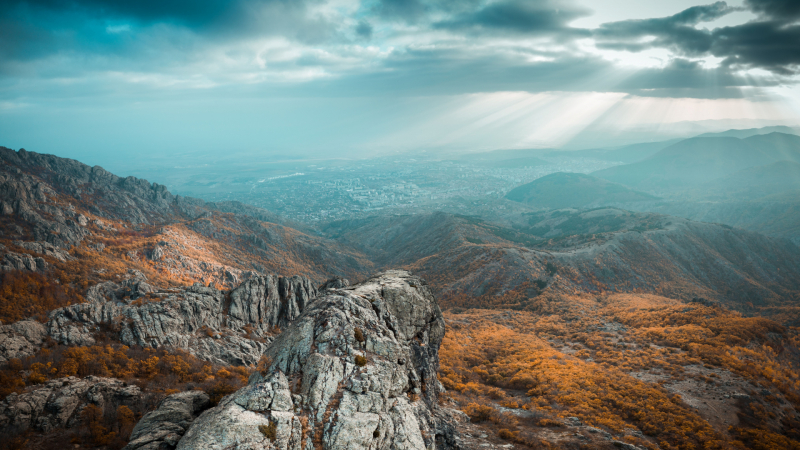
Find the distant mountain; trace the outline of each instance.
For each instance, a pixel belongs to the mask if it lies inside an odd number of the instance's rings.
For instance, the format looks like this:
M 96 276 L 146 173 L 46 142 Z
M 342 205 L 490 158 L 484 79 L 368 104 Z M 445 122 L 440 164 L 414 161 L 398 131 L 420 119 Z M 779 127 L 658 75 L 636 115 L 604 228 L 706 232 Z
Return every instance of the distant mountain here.
M 800 163 L 792 161 L 780 161 L 767 165 L 748 168 L 731 175 L 712 181 L 702 186 L 698 192 L 703 198 L 746 200 L 762 199 L 771 196 L 773 200 L 790 196 L 796 199 L 800 199 L 800 195 L 796 195 L 800 189 Z
M 333 223 L 324 229 L 328 236 L 367 254 L 378 264 L 387 267 L 404 266 L 424 276 L 448 306 L 499 307 L 523 308 L 544 289 L 561 294 L 613 292 L 655 293 L 680 298 L 702 297 L 723 301 L 730 306 L 739 307 L 747 302 L 758 304 L 778 303 L 800 291 L 800 250 L 790 242 L 716 224 L 700 223 L 663 215 L 632 213 L 611 207 L 586 211 L 560 210 L 524 215 L 523 222 L 513 227 L 504 227 L 474 218 L 441 213 L 383 217 Z
M 764 135 L 757 135 L 742 139 L 727 137 L 693 138 L 681 141 L 660 151 L 651 157 L 639 162 L 610 168 L 594 172 L 594 176 L 645 191 L 661 193 L 680 190 L 701 185 L 713 180 L 732 175 L 737 172 L 748 168 L 766 165 L 784 160 L 800 162 L 800 136 L 778 133 L 771 133 Z
M 680 139 L 667 140 L 669 141 L 641 143 L 628 145 L 616 148 L 610 148 L 592 149 L 568 151 L 555 151 L 544 154 L 544 156 L 551 157 L 561 157 L 568 156 L 590 158 L 608 161 L 621 162 L 627 164 L 640 161 L 649 157 L 661 150 L 680 141 Z
M 789 134 L 800 135 L 800 129 L 786 126 L 770 126 L 768 127 L 746 129 L 733 129 L 722 132 L 711 132 L 698 135 L 697 137 L 733 137 L 741 139 L 757 135 L 769 134 L 775 132 Z
M 579 208 L 619 203 L 653 200 L 658 198 L 647 194 L 635 191 L 624 186 L 588 175 L 576 173 L 568 173 L 558 172 L 540 178 L 512 190 L 506 195 L 507 199 L 547 209 Z

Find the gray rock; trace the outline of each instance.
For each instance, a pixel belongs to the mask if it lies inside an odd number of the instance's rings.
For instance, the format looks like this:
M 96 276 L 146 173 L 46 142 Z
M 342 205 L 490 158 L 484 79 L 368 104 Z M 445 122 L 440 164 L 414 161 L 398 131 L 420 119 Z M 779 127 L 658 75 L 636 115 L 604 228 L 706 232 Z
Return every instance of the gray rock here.
M 40 257 L 32 257 L 31 255 L 23 253 L 8 252 L 3 255 L 0 261 L 0 271 L 8 271 L 19 270 L 35 272 L 41 272 L 47 269 L 48 265 L 44 259 Z
M 70 255 L 65 251 L 47 242 L 23 241 L 15 241 L 14 244 L 25 249 L 41 255 L 45 255 L 64 262 L 72 259 Z
M 90 345 L 95 342 L 94 333 L 101 324 L 117 329 L 119 339 L 123 344 L 147 347 L 171 347 L 184 349 L 198 357 L 218 364 L 251 365 L 258 363 L 272 337 L 269 333 L 273 326 L 285 326 L 300 314 L 318 293 L 310 280 L 304 277 L 252 276 L 231 292 L 229 306 L 224 292 L 198 284 L 181 290 L 160 291 L 145 281 L 140 273 L 121 283 L 107 282 L 90 287 L 86 295 L 87 302 L 58 309 L 50 313 L 47 329 L 50 336 L 57 341 L 69 345 Z M 153 295 L 161 300 L 150 301 Z
M 216 407 L 204 412 L 190 427 L 178 445 L 179 450 L 212 449 L 386 449 L 403 450 L 456 448 L 452 425 L 445 418 L 447 414 L 438 407 L 438 396 L 443 390 L 437 378 L 438 351 L 445 329 L 440 310 L 429 289 L 420 279 L 404 271 L 387 271 L 353 287 L 326 291 L 323 296 L 313 301 L 267 350 L 266 355 L 271 363 L 264 372 L 254 374 L 246 387 L 227 397 Z M 275 437 L 271 440 L 259 429 L 272 425 Z M 360 329 L 364 339 L 355 339 L 355 328 Z
M 320 292 L 332 289 L 339 289 L 347 287 L 350 285 L 349 280 L 339 277 L 335 277 L 328 280 L 319 287 Z
M 34 354 L 40 349 L 47 335 L 47 328 L 42 324 L 33 320 L 24 320 L 8 325 L 0 325 L 0 363 L 4 363 L 13 358 L 23 358 Z
M 127 446 L 123 450 L 165 450 L 174 448 L 189 426 L 199 414 L 210 406 L 209 396 L 201 391 L 187 391 L 167 396 L 159 405 L 157 409 L 148 413 L 137 423 L 132 432 Z
M 152 251 L 150 257 L 151 260 L 156 261 L 160 261 L 164 256 L 164 251 L 162 247 L 158 246 L 156 246 Z
M 94 404 L 104 409 L 116 409 L 119 405 L 134 406 L 142 400 L 142 392 L 137 386 L 124 383 L 116 379 L 89 376 L 85 378 L 69 377 L 52 380 L 21 394 L 10 394 L 0 405 L 0 432 L 16 432 L 32 429 L 45 432 L 58 428 L 70 428 L 80 422 L 80 414 L 87 405 Z

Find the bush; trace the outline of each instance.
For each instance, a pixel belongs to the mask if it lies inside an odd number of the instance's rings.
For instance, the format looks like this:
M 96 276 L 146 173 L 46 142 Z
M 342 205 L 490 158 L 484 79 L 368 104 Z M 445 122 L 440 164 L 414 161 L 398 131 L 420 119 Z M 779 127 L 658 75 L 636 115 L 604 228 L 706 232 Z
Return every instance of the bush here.
M 356 355 L 355 358 L 355 364 L 360 367 L 362 367 L 366 365 L 367 363 L 367 358 L 364 356 L 360 355 Z
M 366 339 L 365 338 L 361 329 L 359 328 L 355 328 L 354 332 L 354 336 L 357 342 L 362 343 L 364 343 Z
M 271 422 L 267 425 L 259 425 L 258 430 L 271 442 L 276 439 L 277 427 L 276 422 L 269 421 Z

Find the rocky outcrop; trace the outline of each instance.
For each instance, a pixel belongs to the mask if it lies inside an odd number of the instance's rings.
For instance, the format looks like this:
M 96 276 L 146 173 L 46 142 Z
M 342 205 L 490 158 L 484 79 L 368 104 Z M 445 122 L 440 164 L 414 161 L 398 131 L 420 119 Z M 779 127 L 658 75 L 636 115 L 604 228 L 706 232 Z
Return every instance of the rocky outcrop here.
M 48 265 L 44 259 L 40 257 L 34 257 L 28 254 L 11 252 L 4 253 L 0 261 L 0 271 L 6 272 L 17 270 L 35 272 L 41 272 L 47 269 Z
M 47 336 L 47 328 L 42 324 L 33 320 L 26 320 L 7 325 L 0 325 L 0 365 L 13 358 L 23 358 L 34 354 L 40 349 Z
M 253 276 L 231 292 L 229 300 L 224 291 L 198 285 L 179 290 L 159 290 L 151 286 L 140 274 L 122 283 L 105 282 L 90 288 L 86 296 L 87 302 L 58 309 L 51 313 L 47 324 L 48 334 L 61 343 L 73 345 L 90 345 L 94 343 L 94 332 L 101 326 L 112 329 L 122 343 L 147 347 L 172 347 L 184 349 L 203 359 L 220 364 L 249 365 L 257 363 L 271 340 L 270 330 L 275 326 L 284 326 L 297 317 L 317 294 L 317 290 L 308 278 L 302 277 Z
M 72 259 L 67 252 L 47 242 L 27 241 L 15 241 L 14 244 L 15 245 L 35 253 L 53 258 L 63 262 Z
M 438 352 L 445 330 L 441 312 L 427 285 L 420 279 L 402 271 L 387 271 L 355 286 L 329 290 L 312 302 L 294 322 L 278 337 L 265 353 L 270 365 L 252 377 L 248 386 L 225 398 L 218 406 L 203 413 L 190 427 L 176 448 L 182 450 L 209 449 L 415 449 L 437 449 L 456 448 L 451 425 L 437 405 L 437 398 L 443 390 L 437 378 Z
M 251 277 L 231 292 L 229 313 L 233 324 L 241 326 L 249 325 L 257 328 L 262 331 L 275 326 L 283 327 L 298 317 L 300 313 L 317 294 L 317 289 L 308 278 L 297 276 L 286 278 L 273 275 Z
M 71 428 L 80 422 L 80 414 L 87 405 L 94 404 L 104 410 L 113 410 L 122 405 L 135 406 L 142 398 L 142 393 L 139 387 L 115 379 L 90 376 L 85 378 L 69 377 L 52 380 L 22 394 L 11 393 L 0 405 L 0 433 L 17 432 L 32 429 L 42 432 L 47 432 L 57 428 Z
M 123 450 L 166 450 L 174 448 L 189 426 L 199 414 L 210 406 L 210 400 L 208 395 L 202 391 L 193 390 L 170 395 L 161 402 L 156 410 L 148 413 L 137 423 L 130 436 L 129 443 Z

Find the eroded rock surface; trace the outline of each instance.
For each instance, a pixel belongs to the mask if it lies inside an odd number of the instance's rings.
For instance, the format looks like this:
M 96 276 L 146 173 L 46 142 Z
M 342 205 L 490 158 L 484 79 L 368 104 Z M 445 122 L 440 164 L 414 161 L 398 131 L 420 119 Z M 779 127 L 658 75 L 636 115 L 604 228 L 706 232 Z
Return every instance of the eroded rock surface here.
M 187 391 L 168 396 L 160 403 L 157 409 L 146 414 L 137 424 L 133 430 L 128 444 L 123 450 L 166 450 L 174 448 L 189 426 L 199 414 L 210 406 L 209 396 L 202 391 Z
M 42 324 L 33 320 L 24 320 L 8 325 L 0 325 L 0 365 L 13 358 L 23 358 L 34 354 L 40 349 L 47 335 L 47 328 Z
M 443 390 L 437 378 L 438 352 L 445 328 L 440 310 L 427 285 L 420 279 L 404 271 L 387 271 L 355 286 L 329 290 L 312 302 L 294 322 L 275 340 L 266 353 L 271 362 L 267 369 L 251 377 L 249 385 L 224 399 L 218 406 L 203 413 L 191 426 L 178 445 L 179 450 L 220 449 L 383 449 L 404 450 L 457 448 L 447 413 L 437 406 L 437 397 Z
M 35 272 L 41 272 L 48 268 L 47 262 L 42 257 L 34 257 L 28 254 L 12 252 L 5 252 L 0 258 L 0 271 L 5 272 L 17 270 Z M 4 246 L 0 251 L 5 250 Z
M 80 414 L 87 405 L 94 404 L 104 410 L 115 409 L 120 406 L 135 406 L 142 398 L 142 393 L 139 387 L 125 383 L 116 379 L 91 376 L 85 378 L 67 377 L 52 380 L 21 394 L 11 393 L 0 405 L 0 432 L 18 432 L 30 429 L 45 432 L 58 428 L 67 428 L 75 426 L 80 420 Z
M 296 317 L 317 294 L 317 290 L 308 278 L 302 277 L 253 276 L 231 292 L 229 302 L 225 292 L 198 284 L 181 290 L 160 290 L 152 286 L 140 274 L 121 283 L 105 282 L 90 288 L 86 296 L 87 302 L 73 305 L 53 311 L 47 324 L 48 334 L 57 341 L 70 345 L 90 345 L 94 343 L 94 332 L 101 326 L 112 329 L 122 343 L 147 347 L 172 347 L 184 349 L 203 359 L 221 364 L 250 365 L 257 363 L 271 339 L 266 333 L 276 325 L 284 326 Z

